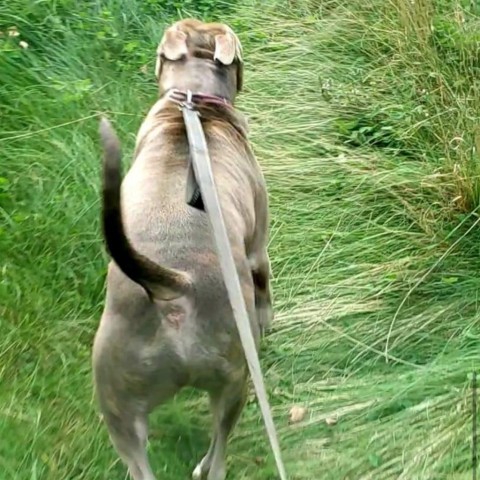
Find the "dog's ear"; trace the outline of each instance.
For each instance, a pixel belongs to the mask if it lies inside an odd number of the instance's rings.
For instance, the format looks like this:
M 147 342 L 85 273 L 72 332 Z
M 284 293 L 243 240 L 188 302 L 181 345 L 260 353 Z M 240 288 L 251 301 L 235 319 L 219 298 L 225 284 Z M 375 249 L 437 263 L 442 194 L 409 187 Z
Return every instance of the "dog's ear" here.
M 215 36 L 215 47 L 214 60 L 217 60 L 224 65 L 230 65 L 237 59 L 237 90 L 240 91 L 243 83 L 243 72 L 242 49 L 241 44 L 237 36 L 232 31 L 228 30 L 223 34 L 219 34 Z
M 158 53 L 163 56 L 167 59 L 172 61 L 179 60 L 188 53 L 187 44 L 187 35 L 182 31 L 176 29 L 170 28 L 165 33 L 159 46 Z
M 231 30 L 227 30 L 224 34 L 219 34 L 215 36 L 215 45 L 214 60 L 218 60 L 220 62 L 225 65 L 231 65 L 236 58 L 241 64 L 242 60 L 242 56 L 241 53 L 242 49 L 241 44 L 237 36 Z
M 170 27 L 165 33 L 157 49 L 157 58 L 155 70 L 155 74 L 158 80 L 161 72 L 162 62 L 162 57 L 172 61 L 178 60 L 187 55 L 188 51 L 187 44 L 187 36 L 184 32 Z

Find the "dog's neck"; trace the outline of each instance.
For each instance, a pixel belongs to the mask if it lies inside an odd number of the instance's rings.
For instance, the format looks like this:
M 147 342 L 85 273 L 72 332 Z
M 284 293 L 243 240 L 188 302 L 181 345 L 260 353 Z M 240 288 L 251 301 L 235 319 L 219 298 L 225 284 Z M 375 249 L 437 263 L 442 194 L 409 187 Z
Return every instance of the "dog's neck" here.
M 181 105 L 183 100 L 188 98 L 187 94 L 174 100 L 168 95 L 170 90 L 163 94 L 151 108 L 138 133 L 134 156 L 136 157 L 144 144 L 148 136 L 154 131 L 158 133 L 157 127 L 168 128 L 170 132 L 184 132 L 185 127 L 181 111 Z M 235 109 L 232 104 L 223 98 L 213 95 L 202 94 L 200 97 L 194 97 L 196 102 L 193 107 L 199 111 L 204 122 L 225 122 L 236 131 L 239 136 L 246 151 L 250 152 L 250 148 L 247 140 L 248 134 L 248 122 L 246 117 L 240 112 Z M 200 98 L 204 101 L 200 102 Z
M 248 135 L 248 122 L 245 116 L 240 112 L 236 110 L 232 103 L 223 97 L 207 94 L 197 94 L 192 94 L 193 108 L 198 109 L 201 114 L 203 119 L 207 121 L 213 119 L 227 121 L 245 140 Z M 183 125 L 183 120 L 180 106 L 188 98 L 187 92 L 183 91 L 176 99 L 171 98 L 174 94 L 169 92 L 178 91 L 175 89 L 169 89 L 161 95 L 161 96 L 151 108 L 147 116 L 153 123 L 172 124 L 172 122 Z M 138 135 L 139 139 L 147 130 L 151 129 L 151 123 L 147 122 L 143 128 L 147 129 L 144 133 L 141 129 Z
M 221 97 L 226 99 L 233 105 L 238 89 L 236 77 L 236 68 L 231 68 L 227 69 L 219 67 L 216 62 L 210 59 L 192 57 L 188 57 L 186 61 L 178 62 L 169 62 L 163 66 L 157 77 L 159 92 L 161 96 L 173 90 L 178 90 L 184 92 L 190 90 L 195 93 L 200 92 L 209 96 Z

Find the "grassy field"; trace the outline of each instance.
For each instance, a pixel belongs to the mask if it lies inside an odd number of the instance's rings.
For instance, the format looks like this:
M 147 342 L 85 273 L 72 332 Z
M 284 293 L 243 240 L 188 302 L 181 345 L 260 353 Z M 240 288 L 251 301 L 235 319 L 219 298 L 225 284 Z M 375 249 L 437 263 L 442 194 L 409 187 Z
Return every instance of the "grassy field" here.
M 263 346 L 262 363 L 291 480 L 346 479 L 462 480 L 471 478 L 471 372 L 479 367 L 480 343 L 480 8 L 476 1 L 444 0 L 312 0 L 223 2 L 183 1 L 188 13 L 228 21 L 242 39 L 246 61 L 245 90 L 237 104 L 251 120 L 251 137 L 268 182 L 272 213 L 270 252 L 273 264 L 276 321 Z M 125 478 L 125 469 L 118 461 L 97 414 L 91 386 L 90 350 L 103 302 L 106 258 L 99 226 L 100 151 L 97 136 L 98 114 L 106 110 L 118 129 L 129 161 L 137 128 L 156 95 L 153 71 L 155 48 L 165 25 L 178 17 L 176 2 L 128 0 L 22 2 L 11 0 L 0 5 L 0 247 L 2 268 L 0 311 L 0 478 L 23 480 L 97 480 Z M 159 480 L 186 479 L 207 448 L 210 420 L 205 397 L 189 390 L 154 415 L 151 424 L 151 460 Z M 253 394 L 229 447 L 230 479 L 274 480 L 275 470 Z M 309 408 L 303 422 L 289 426 L 288 415 L 293 404 Z

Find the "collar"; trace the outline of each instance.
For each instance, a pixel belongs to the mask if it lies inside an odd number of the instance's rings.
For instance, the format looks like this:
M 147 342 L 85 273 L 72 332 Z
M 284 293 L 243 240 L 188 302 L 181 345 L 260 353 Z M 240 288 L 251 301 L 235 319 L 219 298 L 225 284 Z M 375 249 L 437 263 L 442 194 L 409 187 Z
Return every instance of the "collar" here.
M 242 138 L 246 139 L 248 134 L 248 125 L 245 117 L 236 111 L 232 103 L 224 97 L 198 92 L 193 93 L 190 90 L 184 91 L 173 88 L 166 91 L 162 98 L 175 104 L 182 110 L 182 108 L 186 108 L 190 110 L 195 110 L 195 107 L 205 105 L 225 107 L 229 115 L 228 121 L 231 125 L 239 134 Z
M 210 105 L 225 106 L 233 109 L 233 106 L 226 98 L 214 95 L 198 92 L 193 93 L 190 90 L 184 91 L 176 89 L 170 89 L 166 95 L 167 98 L 181 106 L 185 106 L 191 109 L 196 105 L 204 104 L 205 105 Z

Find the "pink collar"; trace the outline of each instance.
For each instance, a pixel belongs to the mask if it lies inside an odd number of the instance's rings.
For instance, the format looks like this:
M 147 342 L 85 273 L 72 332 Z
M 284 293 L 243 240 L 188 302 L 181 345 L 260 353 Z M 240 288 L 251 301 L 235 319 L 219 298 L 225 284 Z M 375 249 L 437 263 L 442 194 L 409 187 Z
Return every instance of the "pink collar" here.
M 190 91 L 183 91 L 176 89 L 172 89 L 167 92 L 167 97 L 174 102 L 178 104 L 192 107 L 196 104 L 208 104 L 226 106 L 232 108 L 232 104 L 226 99 L 222 97 L 214 95 L 199 92 L 193 93 Z

